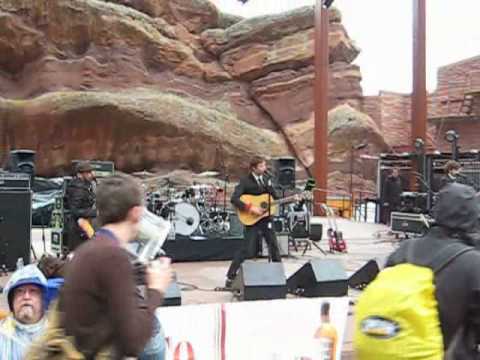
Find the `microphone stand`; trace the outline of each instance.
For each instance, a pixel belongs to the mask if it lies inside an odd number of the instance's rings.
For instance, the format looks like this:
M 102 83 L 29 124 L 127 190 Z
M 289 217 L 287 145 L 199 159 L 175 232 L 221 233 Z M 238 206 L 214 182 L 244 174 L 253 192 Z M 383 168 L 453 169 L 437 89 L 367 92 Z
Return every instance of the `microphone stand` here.
M 268 212 L 267 223 L 267 227 L 269 231 L 273 231 L 272 227 L 271 214 L 271 196 L 272 198 L 271 192 L 271 188 L 272 184 L 270 176 L 266 182 L 265 187 L 267 191 L 268 197 Z M 269 259 L 269 262 L 272 262 L 272 256 L 270 248 L 268 248 Z M 276 246 L 276 244 L 271 244 L 270 247 Z M 267 246 L 268 247 L 268 243 Z
M 431 208 L 432 207 L 430 203 L 433 199 L 433 192 L 431 188 L 427 182 L 425 181 L 424 176 L 420 173 L 414 171 L 413 173 L 416 178 L 424 185 L 427 190 L 428 195 L 427 202 L 427 211 L 430 212 Z
M 41 217 L 42 230 L 42 234 L 43 250 L 45 254 L 47 252 L 46 247 L 45 230 L 44 210 L 45 209 L 41 209 L 40 211 Z
M 227 196 L 227 184 L 229 181 L 229 175 L 225 175 L 224 188 L 224 198 L 223 211 L 225 215 L 226 216 Z

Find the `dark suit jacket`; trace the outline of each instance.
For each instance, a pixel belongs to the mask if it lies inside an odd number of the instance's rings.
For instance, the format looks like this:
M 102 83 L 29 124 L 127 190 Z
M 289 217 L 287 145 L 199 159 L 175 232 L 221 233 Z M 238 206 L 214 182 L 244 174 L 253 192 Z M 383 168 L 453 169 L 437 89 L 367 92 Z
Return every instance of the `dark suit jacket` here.
M 246 204 L 241 201 L 240 198 L 241 196 L 246 194 L 253 195 L 259 195 L 267 193 L 271 194 L 273 198 L 277 199 L 278 195 L 272 186 L 268 186 L 269 183 L 271 183 L 271 179 L 264 175 L 263 179 L 266 184 L 264 187 L 260 186 L 254 178 L 252 173 L 248 173 L 250 174 L 240 179 L 240 183 L 236 186 L 231 198 L 231 203 L 237 208 L 241 210 L 245 210 Z
M 91 218 L 96 217 L 96 210 L 95 206 L 96 198 L 94 190 L 93 192 L 93 187 L 91 183 L 82 179 L 78 178 L 74 178 L 71 182 L 67 188 L 66 195 L 69 208 L 71 212 L 75 219 L 82 218 Z

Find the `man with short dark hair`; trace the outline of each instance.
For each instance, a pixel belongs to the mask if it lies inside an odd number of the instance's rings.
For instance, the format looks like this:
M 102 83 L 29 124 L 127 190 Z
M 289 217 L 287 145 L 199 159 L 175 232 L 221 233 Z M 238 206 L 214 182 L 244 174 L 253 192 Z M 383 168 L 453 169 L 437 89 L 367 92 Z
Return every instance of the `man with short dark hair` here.
M 467 185 L 470 185 L 465 182 L 466 179 L 461 175 L 461 171 L 462 169 L 461 164 L 454 160 L 449 160 L 445 165 L 444 169 L 445 173 L 445 174 L 442 179 L 441 188 L 448 184 L 456 182 L 463 183 Z
M 70 211 L 70 215 L 68 243 L 69 250 L 73 251 L 88 238 L 88 234 L 79 226 L 79 220 L 82 219 L 88 222 L 93 226 L 93 222 L 97 215 L 95 187 L 93 168 L 88 161 L 80 161 L 75 168 L 76 175 L 68 185 L 66 190 L 67 206 Z
M 254 257 L 257 253 L 259 244 L 258 240 L 263 236 L 268 246 L 270 256 L 273 262 L 281 262 L 281 258 L 276 237 L 271 221 L 271 217 L 267 216 L 262 218 L 253 225 L 245 225 L 244 230 L 244 243 L 242 248 L 236 253 L 228 271 L 225 287 L 230 288 L 239 268 L 245 259 Z M 239 210 L 253 214 L 255 216 L 263 216 L 267 210 L 257 207 L 250 203 L 246 203 L 240 199 L 242 195 L 256 195 L 269 194 L 274 198 L 278 198 L 269 178 L 266 175 L 267 166 L 264 158 L 256 156 L 250 161 L 250 173 L 246 176 L 241 178 L 232 195 L 231 200 L 232 204 Z
M 143 195 L 140 185 L 133 177 L 125 175 L 115 175 L 102 181 L 98 187 L 97 205 L 99 222 L 102 226 L 97 232 L 94 238 L 80 246 L 76 251 L 72 261 L 69 265 L 59 306 L 64 315 L 63 325 L 68 336 L 72 336 L 76 347 L 87 359 L 94 358 L 98 353 L 107 348 L 113 351 L 113 359 L 139 355 L 152 335 L 155 324 L 155 309 L 161 305 L 163 296 L 172 278 L 172 271 L 167 258 L 153 263 L 147 268 L 146 278 L 147 290 L 145 294 L 138 293 L 134 276 L 134 271 L 130 255 L 126 249 L 128 242 L 132 241 L 137 235 L 143 211 Z
M 11 314 L 0 322 L 0 359 L 17 360 L 22 360 L 31 342 L 39 336 L 43 331 L 46 325 L 46 318 L 44 317 L 46 306 L 47 280 L 38 268 L 34 265 L 28 265 L 13 273 L 6 285 L 3 291 L 7 298 Z

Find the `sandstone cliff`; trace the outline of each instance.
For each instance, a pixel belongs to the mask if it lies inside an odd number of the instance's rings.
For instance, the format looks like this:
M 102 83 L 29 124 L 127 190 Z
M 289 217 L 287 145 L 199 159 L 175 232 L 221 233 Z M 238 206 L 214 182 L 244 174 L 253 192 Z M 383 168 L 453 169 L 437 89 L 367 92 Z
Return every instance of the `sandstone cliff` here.
M 268 156 L 295 155 L 305 169 L 311 166 L 313 95 L 313 7 L 304 7 L 282 14 L 245 19 L 221 13 L 209 0 L 20 0 L 0 0 L 0 157 L 12 148 L 29 148 L 38 151 L 38 170 L 43 175 L 53 175 L 66 169 L 72 159 L 84 158 L 114 160 L 119 168 L 126 171 L 186 168 L 198 171 L 216 168 L 215 149 L 222 148 L 228 168 L 234 173 L 240 173 L 248 156 L 257 152 Z M 360 69 L 351 63 L 360 52 L 343 27 L 339 11 L 332 11 L 330 18 L 331 108 L 346 103 L 359 110 L 362 97 Z M 335 149 L 338 136 L 332 136 L 330 148 Z M 375 140 L 382 149 L 385 143 Z

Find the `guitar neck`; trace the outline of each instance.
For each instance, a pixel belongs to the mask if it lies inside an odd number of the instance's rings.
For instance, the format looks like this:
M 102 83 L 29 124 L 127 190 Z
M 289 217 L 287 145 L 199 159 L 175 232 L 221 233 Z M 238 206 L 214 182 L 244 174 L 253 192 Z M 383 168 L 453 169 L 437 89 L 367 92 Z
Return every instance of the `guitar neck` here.
M 290 197 L 285 197 L 285 198 L 272 201 L 272 204 L 276 205 L 280 205 L 281 204 L 290 202 L 295 201 L 295 196 L 288 196 Z

